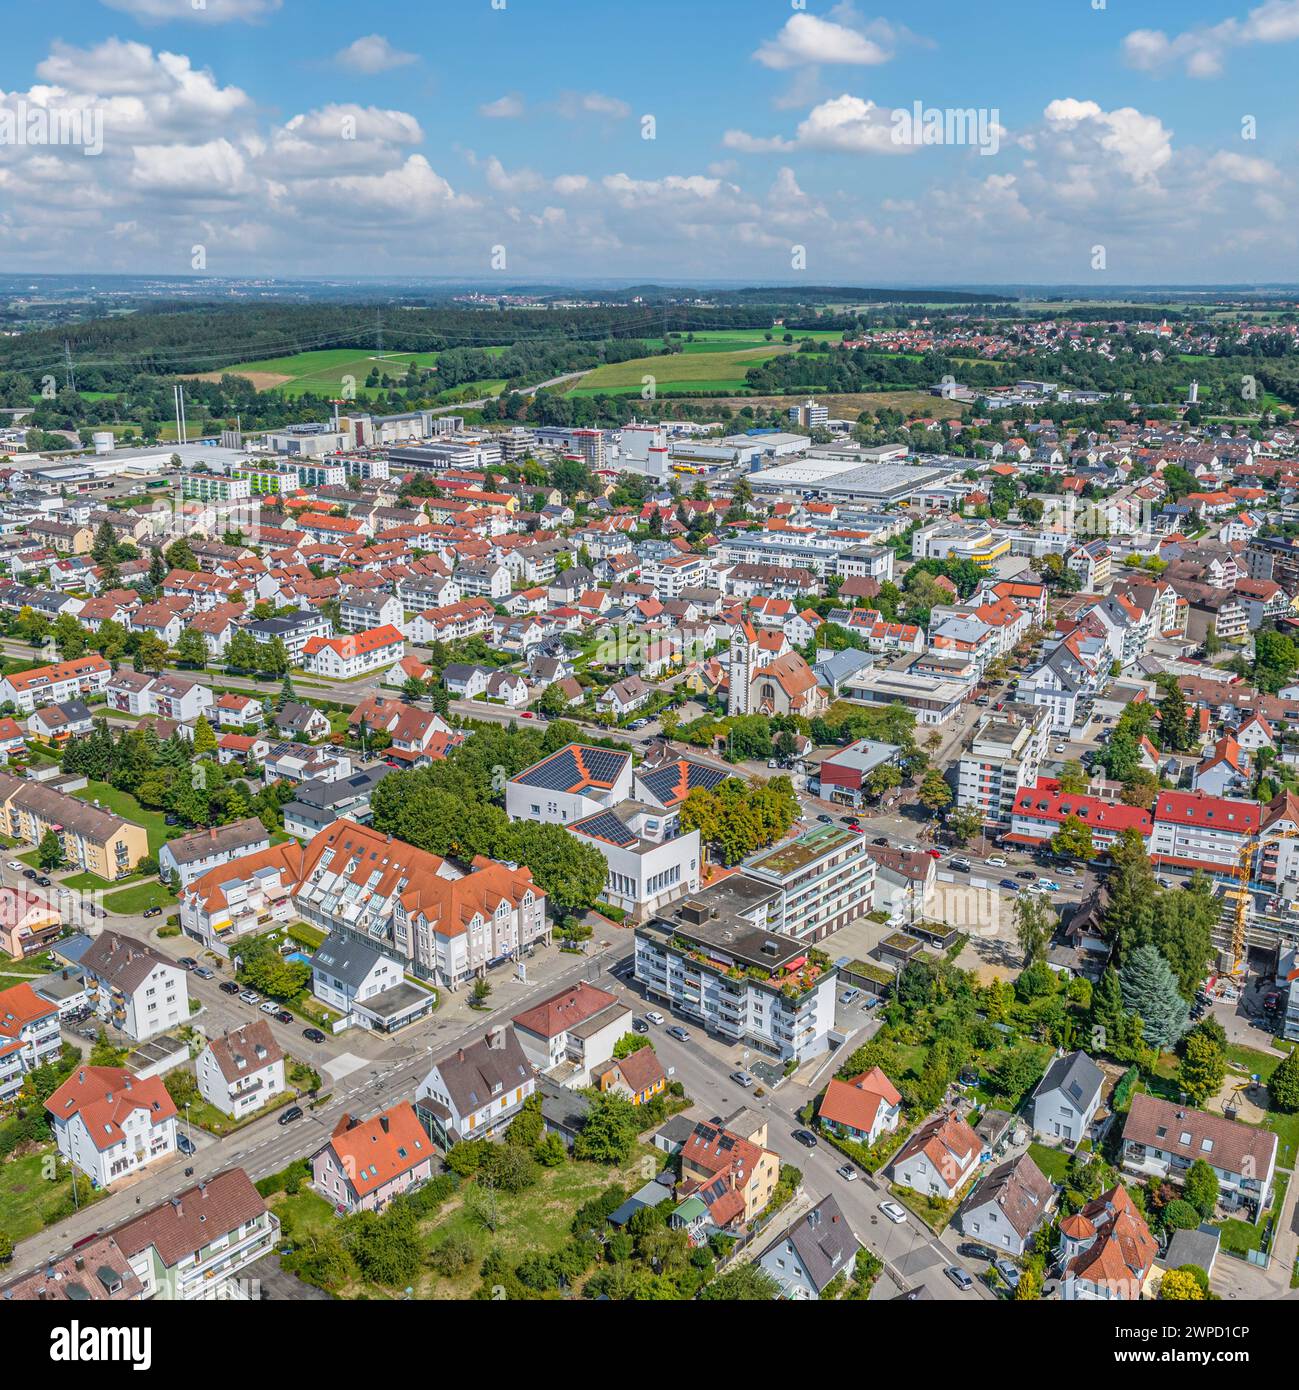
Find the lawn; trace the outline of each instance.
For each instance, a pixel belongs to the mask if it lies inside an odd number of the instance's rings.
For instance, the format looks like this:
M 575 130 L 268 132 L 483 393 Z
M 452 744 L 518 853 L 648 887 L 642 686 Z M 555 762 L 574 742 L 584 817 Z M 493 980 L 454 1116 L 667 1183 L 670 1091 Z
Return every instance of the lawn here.
M 1246 1252 L 1262 1250 L 1263 1227 L 1246 1221 L 1229 1219 L 1217 1224 L 1223 1249 L 1243 1256 Z
M 1064 1182 L 1071 1156 L 1066 1150 L 1053 1148 L 1037 1143 L 1030 1143 L 1028 1153 L 1042 1173 L 1053 1183 L 1060 1184 Z
M 203 1098 L 191 1103 L 186 1111 L 182 1108 L 189 1122 L 217 1137 L 224 1137 L 241 1129 L 291 1102 L 297 1098 L 297 1091 L 289 1089 L 272 1097 L 270 1101 L 257 1110 L 237 1119 L 226 1114 Z
M 137 914 L 154 907 L 168 907 L 177 901 L 176 895 L 167 887 L 154 879 L 134 887 L 105 896 L 104 905 L 109 911 L 124 914 Z
M 571 396 L 638 393 L 643 389 L 643 377 L 650 376 L 655 379 L 657 390 L 727 391 L 744 387 L 748 370 L 776 356 L 790 353 L 794 349 L 781 343 L 764 344 L 735 349 L 645 357 L 602 366 L 587 374 L 567 394 Z
M 63 1218 L 63 1206 L 71 1197 L 71 1180 L 69 1170 L 60 1164 L 60 1178 L 52 1182 L 44 1176 L 44 1167 L 56 1152 L 52 1142 L 35 1151 L 0 1162 L 0 1230 L 16 1242 L 35 1234 L 45 1227 Z M 87 1180 L 83 1177 L 78 1187 L 82 1205 L 105 1194 L 91 1191 Z
M 219 380 L 222 375 L 235 375 L 247 377 L 258 390 L 282 389 L 287 396 L 310 394 L 336 395 L 342 393 L 347 376 L 354 379 L 356 395 L 360 397 L 378 393 L 382 388 L 365 386 L 370 373 L 376 367 L 398 381 L 404 380 L 407 368 L 412 362 L 421 367 L 435 367 L 438 352 L 404 353 L 379 353 L 372 350 L 345 348 L 304 352 L 296 355 L 237 364 L 197 376 L 201 380 Z M 502 352 L 504 348 L 487 348 L 488 352 Z
M 106 783 L 91 780 L 85 788 L 74 794 L 81 799 L 92 803 L 98 801 L 101 806 L 144 828 L 147 834 L 150 853 L 156 855 L 166 841 L 188 833 L 185 827 L 168 827 L 162 813 L 144 809 L 132 794 L 119 790 Z

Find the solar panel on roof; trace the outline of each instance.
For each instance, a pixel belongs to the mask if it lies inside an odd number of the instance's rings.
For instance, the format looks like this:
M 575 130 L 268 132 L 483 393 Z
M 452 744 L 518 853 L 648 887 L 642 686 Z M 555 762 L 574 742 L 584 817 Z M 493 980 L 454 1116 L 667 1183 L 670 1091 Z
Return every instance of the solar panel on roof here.
M 525 784 L 549 790 L 567 790 L 581 780 L 572 748 L 564 748 L 549 759 L 522 773 L 518 780 Z
M 599 782 L 613 782 L 621 769 L 628 755 L 614 750 L 590 748 L 584 748 L 583 759 L 591 780 Z
M 574 824 L 573 829 L 590 836 L 597 837 L 623 847 L 629 846 L 636 843 L 638 837 L 612 812 L 604 811 Z

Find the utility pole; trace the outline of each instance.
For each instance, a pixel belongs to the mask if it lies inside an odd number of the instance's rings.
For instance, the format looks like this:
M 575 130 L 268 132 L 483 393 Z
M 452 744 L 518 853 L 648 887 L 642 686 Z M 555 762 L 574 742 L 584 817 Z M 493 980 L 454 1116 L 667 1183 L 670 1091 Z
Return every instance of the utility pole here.
M 75 376 L 69 339 L 64 339 L 65 372 L 65 385 L 69 388 L 75 390 Z

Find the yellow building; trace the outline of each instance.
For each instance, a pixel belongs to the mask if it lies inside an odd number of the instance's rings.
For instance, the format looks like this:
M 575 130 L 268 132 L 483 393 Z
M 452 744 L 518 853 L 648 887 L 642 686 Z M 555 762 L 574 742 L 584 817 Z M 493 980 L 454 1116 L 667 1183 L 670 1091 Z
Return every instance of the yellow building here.
M 65 861 L 110 881 L 130 876 L 150 851 L 145 829 L 117 815 L 44 785 L 0 772 L 0 826 L 6 834 L 38 845 L 48 830 L 54 832 L 62 843 Z

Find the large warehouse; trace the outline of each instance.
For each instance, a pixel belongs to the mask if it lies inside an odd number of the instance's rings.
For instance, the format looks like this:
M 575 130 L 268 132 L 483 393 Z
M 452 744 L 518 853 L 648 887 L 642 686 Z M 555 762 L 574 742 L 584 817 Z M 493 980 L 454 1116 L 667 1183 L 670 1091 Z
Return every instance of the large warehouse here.
M 964 465 L 956 459 L 933 465 L 913 465 L 889 462 L 862 463 L 859 459 L 804 457 L 751 475 L 749 481 L 754 493 L 760 495 L 796 494 L 805 497 L 818 497 L 829 501 L 902 502 L 923 489 L 943 483 L 960 471 Z

